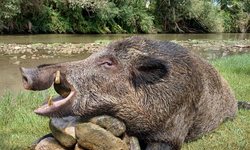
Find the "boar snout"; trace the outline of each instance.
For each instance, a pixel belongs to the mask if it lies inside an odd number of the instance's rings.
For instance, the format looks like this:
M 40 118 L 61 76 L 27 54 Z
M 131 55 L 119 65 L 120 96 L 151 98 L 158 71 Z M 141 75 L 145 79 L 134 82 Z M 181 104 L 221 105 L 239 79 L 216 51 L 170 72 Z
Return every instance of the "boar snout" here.
M 19 68 L 22 76 L 23 87 L 27 90 L 31 90 L 32 89 L 33 81 L 32 76 L 31 78 L 31 73 L 29 72 L 34 72 L 34 69 L 27 69 L 25 68 L 21 67 Z
M 53 98 L 53 96 L 50 96 L 49 101 L 44 102 L 41 106 L 34 111 L 36 113 L 40 115 L 50 115 L 50 114 L 55 111 L 59 113 L 53 115 L 56 116 L 61 113 L 61 107 L 65 108 L 62 110 L 64 110 L 70 106 L 72 100 L 75 94 L 75 90 L 73 86 L 67 81 L 66 75 L 67 73 L 65 65 L 67 66 L 67 64 L 45 64 L 37 67 L 36 68 L 28 69 L 21 67 L 20 66 L 20 70 L 22 77 L 23 87 L 28 90 L 35 90 L 33 91 L 45 90 L 49 88 L 54 84 L 54 90 L 59 94 L 57 97 Z
M 38 91 L 48 89 L 53 84 L 55 77 L 55 71 L 40 70 L 37 68 L 28 69 L 21 67 L 19 68 L 22 76 L 23 87 L 27 90 L 31 90 Z

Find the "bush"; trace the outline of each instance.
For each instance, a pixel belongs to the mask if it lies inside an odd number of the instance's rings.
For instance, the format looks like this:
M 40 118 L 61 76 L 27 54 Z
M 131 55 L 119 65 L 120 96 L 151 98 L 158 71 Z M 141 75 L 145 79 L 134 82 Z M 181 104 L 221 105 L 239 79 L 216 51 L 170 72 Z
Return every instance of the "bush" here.
M 222 12 L 220 12 L 220 10 L 219 6 L 214 6 L 214 2 L 196 0 L 192 0 L 192 6 L 190 10 L 191 14 L 190 15 L 191 18 L 194 18 L 201 22 L 201 23 L 208 31 L 209 32 L 223 32 L 224 30 L 224 26 L 223 28 L 224 21 L 222 16 Z
M 214 1 L 206 0 L 198 1 L 200 0 L 179 0 L 173 1 L 151 0 L 150 2 L 149 8 L 146 8 L 146 0 L 31 0 L 0 0 L 0 33 L 26 33 L 30 32 L 37 33 L 156 33 L 156 28 L 168 32 L 246 32 L 249 30 L 250 20 L 249 14 L 250 4 L 248 0 L 244 0 L 240 1 L 236 0 L 232 1 L 215 1 L 219 4 L 215 5 Z

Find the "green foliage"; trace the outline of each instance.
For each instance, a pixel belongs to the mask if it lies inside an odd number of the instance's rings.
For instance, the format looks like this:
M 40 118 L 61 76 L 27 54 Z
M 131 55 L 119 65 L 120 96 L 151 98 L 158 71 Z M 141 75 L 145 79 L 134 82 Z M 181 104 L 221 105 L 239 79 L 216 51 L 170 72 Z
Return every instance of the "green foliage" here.
M 115 22 L 113 18 L 112 20 L 108 21 L 107 27 L 108 25 L 109 27 L 111 32 L 114 33 L 121 33 L 125 32 L 122 27 Z
M 153 22 L 153 17 L 149 18 L 149 17 L 145 12 L 144 10 L 133 8 L 135 7 L 125 5 L 121 7 L 119 16 L 117 18 L 118 22 L 120 23 L 121 27 L 129 33 L 135 33 L 139 32 L 140 28 L 143 32 L 150 32 L 150 27 L 152 26 Z
M 161 24 L 162 23 L 164 27 L 164 30 L 168 30 L 174 32 L 197 32 L 192 30 L 192 28 L 196 28 L 206 32 L 223 32 L 223 23 L 224 23 L 221 12 L 220 11 L 220 7 L 213 4 L 213 1 L 203 0 L 204 1 L 196 0 L 189 0 L 185 1 L 181 0 L 173 1 L 165 1 L 157 0 L 155 4 L 155 6 L 158 10 L 154 16 L 158 16 L 158 20 L 162 20 Z
M 48 7 L 46 7 L 46 11 L 45 14 L 47 15 L 46 19 L 48 20 L 45 20 L 45 25 L 46 23 L 45 27 L 47 30 L 48 31 L 54 33 L 63 33 L 67 32 L 65 30 L 64 18 L 60 15 L 60 12 L 58 12 L 54 11 L 52 6 Z
M 222 17 L 222 13 L 218 10 L 220 10 L 219 6 L 214 6 L 213 2 L 208 1 L 192 0 L 192 6 L 190 9 L 190 17 L 195 19 L 199 21 L 205 29 L 209 32 L 223 32 L 224 30 L 223 26 L 224 22 L 223 18 Z
M 157 11 L 153 12 L 155 13 L 154 16 L 157 16 L 157 20 L 160 20 L 160 24 L 164 25 L 163 26 L 163 30 L 167 30 L 171 32 L 183 32 L 178 26 L 177 22 L 178 22 L 184 19 L 183 13 L 184 14 L 186 14 L 186 12 L 183 12 L 183 8 L 182 6 L 180 10 L 179 8 L 180 8 L 179 6 L 186 2 L 181 2 L 180 0 L 174 1 L 166 1 L 156 0 L 154 6 Z M 183 5 L 184 7 L 187 5 Z M 176 10 L 177 8 L 177 12 Z
M 174 0 L 150 0 L 149 8 L 146 8 L 146 0 L 31 0 L 0 0 L 0 33 L 84 33 L 154 33 L 158 30 L 169 32 L 245 32 L 249 31 L 250 19 L 249 15 L 250 9 L 250 4 L 249 0 L 221 0 L 217 1 L 211 0 Z
M 145 10 L 145 0 L 129 1 L 114 1 L 102 0 L 98 1 L 94 0 L 71 0 L 67 1 L 61 0 L 37 0 L 33 2 L 26 0 L 21 0 L 13 1 L 2 0 L 4 5 L 1 5 L 0 20 L 0 32 L 14 32 L 23 33 L 27 31 L 37 33 L 125 33 L 123 32 L 132 33 L 142 32 L 149 33 L 154 29 L 154 22 L 153 24 L 154 17 Z M 127 9 L 132 11 L 126 11 Z
M 224 25 L 225 27 L 225 32 L 245 32 L 249 31 L 250 27 L 249 28 L 250 22 L 250 18 L 249 14 L 250 10 L 250 4 L 249 0 L 230 0 L 226 1 L 220 1 L 221 8 L 224 12 L 223 13 L 223 17 L 225 21 Z
M 29 31 L 28 30 L 28 23 L 31 15 L 37 15 L 38 13 L 43 11 L 43 0 L 35 0 L 31 1 L 27 0 L 0 0 L 0 32 L 14 32 L 20 33 Z
M 20 2 L 21 1 L 11 0 L 0 0 L 0 33 L 3 30 L 8 30 L 6 31 L 10 30 L 11 27 L 12 29 L 12 18 L 21 13 Z

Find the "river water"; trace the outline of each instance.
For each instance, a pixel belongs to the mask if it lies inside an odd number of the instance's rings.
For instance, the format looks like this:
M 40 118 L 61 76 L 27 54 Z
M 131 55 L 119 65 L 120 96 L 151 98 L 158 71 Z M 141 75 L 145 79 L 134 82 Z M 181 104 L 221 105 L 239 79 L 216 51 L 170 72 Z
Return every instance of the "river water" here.
M 250 39 L 250 33 L 244 33 L 240 34 L 236 33 L 217 33 L 215 34 L 46 34 L 24 35 L 0 35 L 0 43 L 4 43 L 9 44 L 13 43 L 20 44 L 45 43 L 45 44 L 52 43 L 92 43 L 98 40 L 115 40 L 123 38 L 131 37 L 136 35 L 143 36 L 158 40 L 191 40 L 195 39 L 202 40 L 225 40 L 232 39 L 239 40 Z M 19 65 L 13 64 L 13 60 L 6 56 L 0 55 L 0 96 L 3 95 L 5 90 L 12 92 L 16 94 L 21 91 L 24 91 L 22 86 L 21 77 L 19 70 Z M 50 63 L 57 63 L 71 61 L 81 60 L 89 56 L 88 54 L 84 55 L 80 55 L 63 57 L 58 58 L 46 59 L 41 59 L 35 60 L 29 59 L 23 60 L 22 65 L 26 68 L 33 68 L 41 64 Z M 208 57 L 201 53 L 198 53 L 204 58 Z
M 242 40 L 246 39 L 250 39 L 250 34 L 248 33 L 215 33 L 213 34 L 45 34 L 23 35 L 0 35 L 0 43 L 15 43 L 20 44 L 41 43 L 91 43 L 95 41 L 96 40 L 115 40 L 123 38 L 125 38 L 137 35 L 138 36 L 143 36 L 151 38 L 158 40 L 175 40 L 202 39 L 206 39 L 204 40 L 210 39 L 214 40 L 219 39 L 217 40 L 237 39 Z

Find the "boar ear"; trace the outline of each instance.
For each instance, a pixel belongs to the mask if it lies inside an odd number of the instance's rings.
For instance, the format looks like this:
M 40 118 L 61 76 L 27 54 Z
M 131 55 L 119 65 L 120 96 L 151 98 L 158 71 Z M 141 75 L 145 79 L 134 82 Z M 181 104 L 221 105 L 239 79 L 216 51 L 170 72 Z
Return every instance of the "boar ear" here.
M 167 62 L 161 59 L 145 56 L 143 56 L 143 57 L 136 59 L 140 61 L 135 62 L 135 63 L 132 70 L 132 81 L 135 87 L 139 87 L 145 84 L 153 84 L 157 82 L 164 77 L 167 76 L 169 68 L 168 69 Z

